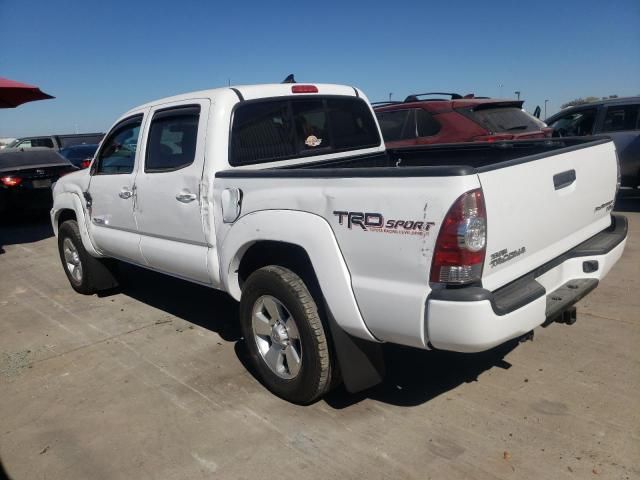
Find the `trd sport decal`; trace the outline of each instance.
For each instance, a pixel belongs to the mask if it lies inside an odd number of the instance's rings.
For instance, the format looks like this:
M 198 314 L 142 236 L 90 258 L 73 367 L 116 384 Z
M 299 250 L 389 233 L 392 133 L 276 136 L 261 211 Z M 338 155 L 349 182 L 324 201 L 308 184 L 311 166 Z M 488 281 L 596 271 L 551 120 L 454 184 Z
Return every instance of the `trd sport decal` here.
M 434 222 L 428 222 L 421 220 L 406 220 L 390 219 L 385 221 L 383 215 L 379 213 L 363 212 L 334 211 L 333 214 L 337 216 L 340 225 L 345 225 L 350 229 L 358 227 L 365 231 L 399 234 L 418 235 L 426 235 L 435 224 Z

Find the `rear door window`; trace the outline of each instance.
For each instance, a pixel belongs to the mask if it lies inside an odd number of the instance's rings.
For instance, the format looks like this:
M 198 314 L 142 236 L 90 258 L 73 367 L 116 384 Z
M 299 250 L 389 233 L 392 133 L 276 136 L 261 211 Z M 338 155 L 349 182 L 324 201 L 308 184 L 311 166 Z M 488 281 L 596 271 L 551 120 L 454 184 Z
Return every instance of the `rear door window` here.
M 233 115 L 229 157 L 231 165 L 247 165 L 287 159 L 299 156 L 308 156 L 373 147 L 381 144 L 377 128 L 368 106 L 361 98 L 321 97 L 309 97 L 254 101 L 241 104 L 237 107 Z
M 171 171 L 183 168 L 193 163 L 195 157 L 200 109 L 200 106 L 189 106 L 159 111 L 155 113 L 149 130 L 145 163 L 145 172 L 156 172 Z
M 539 131 L 541 127 L 534 117 L 521 109 L 516 107 L 510 107 L 492 106 L 487 107 L 472 109 L 465 112 L 467 116 L 483 127 L 491 133 L 510 133 L 515 134 L 524 132 Z
M 617 106 L 609 106 L 607 108 L 602 131 L 605 132 L 610 132 L 630 130 L 634 130 L 638 129 L 640 120 L 639 116 L 640 104 L 635 105 Z

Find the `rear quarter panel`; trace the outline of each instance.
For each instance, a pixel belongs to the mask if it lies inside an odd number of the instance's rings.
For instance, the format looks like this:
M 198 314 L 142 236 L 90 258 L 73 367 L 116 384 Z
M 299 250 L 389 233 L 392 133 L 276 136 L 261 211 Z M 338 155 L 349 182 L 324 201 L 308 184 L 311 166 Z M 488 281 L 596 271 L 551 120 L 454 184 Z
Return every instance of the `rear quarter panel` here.
M 423 311 L 429 291 L 428 278 L 433 249 L 440 224 L 450 206 L 461 193 L 479 186 L 477 175 L 452 177 L 414 177 L 328 178 L 218 178 L 215 182 L 214 204 L 220 206 L 220 193 L 226 188 L 240 188 L 243 193 L 241 218 L 253 212 L 284 209 L 312 213 L 325 219 L 334 234 L 349 272 L 352 288 L 361 314 L 367 326 L 377 339 L 425 348 Z M 386 225 L 396 225 L 396 221 L 413 222 L 410 228 L 364 228 L 357 224 L 349 224 L 347 212 L 380 214 Z M 234 228 L 233 224 L 224 224 L 218 220 L 215 225 L 219 244 L 224 250 L 225 238 Z M 229 275 L 230 265 L 221 265 L 221 276 Z M 424 232 L 413 228 L 417 222 L 423 222 Z M 296 237 L 281 240 L 297 244 Z M 222 218 L 222 213 L 216 210 L 216 219 Z M 341 215 L 333 212 L 346 212 Z

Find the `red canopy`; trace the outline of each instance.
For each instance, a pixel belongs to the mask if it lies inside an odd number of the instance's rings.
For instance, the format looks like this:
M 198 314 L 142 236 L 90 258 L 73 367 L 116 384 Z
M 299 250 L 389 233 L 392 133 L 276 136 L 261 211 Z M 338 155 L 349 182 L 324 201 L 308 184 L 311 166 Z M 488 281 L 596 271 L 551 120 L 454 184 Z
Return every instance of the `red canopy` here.
M 24 103 L 32 101 L 56 98 L 43 92 L 37 87 L 7 79 L 0 77 L 0 108 L 14 108 Z

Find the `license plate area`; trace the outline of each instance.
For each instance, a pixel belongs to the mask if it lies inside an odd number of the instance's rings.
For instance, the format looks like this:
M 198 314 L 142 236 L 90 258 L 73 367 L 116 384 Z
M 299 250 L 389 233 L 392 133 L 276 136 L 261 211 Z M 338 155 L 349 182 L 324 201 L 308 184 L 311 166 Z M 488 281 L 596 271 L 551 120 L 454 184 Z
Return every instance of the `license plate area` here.
M 32 180 L 32 184 L 33 188 L 50 188 L 52 184 L 52 183 L 51 179 L 43 179 L 39 180 Z

